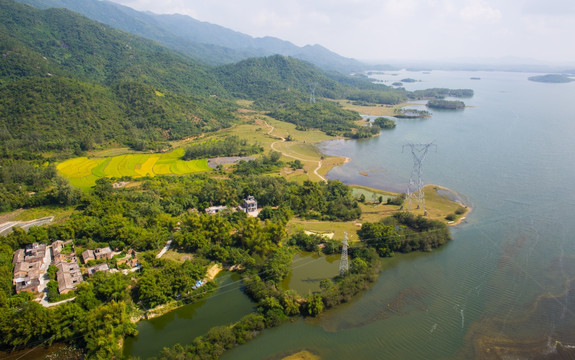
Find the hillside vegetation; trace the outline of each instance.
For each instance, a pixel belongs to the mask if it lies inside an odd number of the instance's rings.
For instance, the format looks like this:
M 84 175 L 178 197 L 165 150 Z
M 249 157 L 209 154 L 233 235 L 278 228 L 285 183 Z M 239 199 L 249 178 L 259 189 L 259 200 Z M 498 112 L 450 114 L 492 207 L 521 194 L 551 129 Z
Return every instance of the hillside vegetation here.
M 43 9 L 54 7 L 59 8 L 66 8 L 81 14 L 91 19 L 108 25 L 155 41 L 169 48 L 191 56 L 206 64 L 217 65 L 232 63 L 253 57 L 261 57 L 279 54 L 296 58 L 310 62 L 324 69 L 334 70 L 343 72 L 360 71 L 374 68 L 355 60 L 338 55 L 319 45 L 308 45 L 301 47 L 295 45 L 287 41 L 272 37 L 255 38 L 245 34 L 213 24 L 200 21 L 188 16 L 179 14 L 156 14 L 149 12 L 141 12 L 114 2 L 94 0 L 19 0 L 17 1 Z M 389 69 L 391 66 L 377 66 L 381 69 Z
M 230 126 L 234 119 L 233 111 L 236 107 L 228 98 L 227 93 L 206 67 L 153 43 L 94 22 L 64 9 L 39 10 L 7 0 L 0 0 L 0 14 L 3 20 L 0 26 L 0 116 L 2 123 L 0 127 L 1 153 L 3 157 L 24 157 L 26 153 L 52 152 L 71 155 L 96 147 L 127 145 L 139 150 L 163 148 L 166 141 L 180 139 Z

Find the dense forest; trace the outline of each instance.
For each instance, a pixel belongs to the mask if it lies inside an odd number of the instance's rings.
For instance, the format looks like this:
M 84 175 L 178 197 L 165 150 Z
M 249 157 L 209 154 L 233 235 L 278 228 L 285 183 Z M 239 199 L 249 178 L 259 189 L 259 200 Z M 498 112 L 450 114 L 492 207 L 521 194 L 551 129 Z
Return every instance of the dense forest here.
M 427 107 L 435 109 L 449 109 L 447 110 L 464 109 L 465 107 L 465 103 L 461 101 L 445 100 L 439 100 L 433 99 L 435 100 L 429 100 L 426 105 Z
M 166 141 L 180 139 L 229 126 L 235 119 L 233 112 L 237 107 L 228 98 L 227 93 L 206 67 L 151 42 L 119 31 L 89 20 L 64 9 L 39 10 L 7 0 L 0 0 L 0 14 L 4 20 L 0 25 L 0 53 L 0 81 L 1 155 L 5 158 L 20 158 L 29 153 L 49 152 L 68 156 L 98 147 L 125 145 L 141 150 L 162 148 Z
M 223 139 L 219 139 L 192 143 L 192 144 L 185 149 L 185 153 L 183 159 L 185 160 L 210 158 L 224 156 L 246 156 L 263 152 L 263 148 L 256 144 L 248 144 L 247 140 L 243 140 L 236 136 L 230 136 Z
M 356 112 L 343 109 L 340 105 L 332 102 L 323 101 L 314 103 L 301 103 L 277 109 L 269 113 L 270 116 L 279 120 L 296 124 L 298 130 L 315 129 L 319 129 L 330 135 L 339 135 L 356 127 L 353 121 L 361 120 L 361 116 Z
M 367 78 L 363 76 L 352 76 L 331 72 L 325 72 L 314 66 L 301 60 L 276 55 L 268 57 L 248 59 L 235 64 L 225 65 L 215 69 L 215 74 L 221 81 L 224 87 L 237 97 L 253 99 L 257 108 L 268 110 L 283 106 L 308 101 L 312 89 L 314 89 L 315 96 L 330 99 L 346 99 L 360 101 L 365 101 L 378 104 L 397 104 L 407 99 L 406 91 L 398 91 L 381 84 L 374 84 Z
M 411 93 L 408 93 L 408 97 L 412 99 L 428 99 L 433 98 L 438 99 L 442 99 L 446 97 L 459 97 L 463 98 L 467 97 L 471 97 L 474 95 L 474 91 L 471 89 L 458 89 L 436 88 L 432 88 L 430 89 L 420 90 L 416 90 Z

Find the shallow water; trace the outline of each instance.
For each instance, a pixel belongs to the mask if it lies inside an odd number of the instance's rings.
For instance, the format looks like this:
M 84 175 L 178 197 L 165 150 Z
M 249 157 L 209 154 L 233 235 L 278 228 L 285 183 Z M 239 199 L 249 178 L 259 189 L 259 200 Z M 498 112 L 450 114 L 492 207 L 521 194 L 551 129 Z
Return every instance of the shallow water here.
M 183 344 L 190 344 L 195 337 L 204 335 L 211 327 L 230 324 L 237 321 L 254 310 L 254 305 L 251 301 L 240 289 L 241 284 L 240 277 L 236 274 L 224 273 L 215 278 L 219 285 L 218 290 L 210 296 L 194 303 L 189 304 L 156 318 L 139 322 L 137 326 L 138 336 L 125 339 L 124 355 L 138 357 L 142 359 L 158 355 L 163 347 L 170 347 L 178 343 Z
M 331 255 L 325 256 L 320 253 L 306 252 L 301 252 L 294 255 L 289 274 L 282 280 L 282 288 L 287 289 L 294 290 L 304 297 L 310 293 L 320 291 L 319 284 L 321 280 L 328 278 L 333 278 L 339 274 L 339 255 Z
M 406 143 L 435 143 L 438 149 L 429 153 L 424 165 L 424 182 L 438 184 L 456 190 L 474 210 L 463 224 L 452 230 L 454 241 L 438 251 L 397 256 L 386 261 L 384 270 L 372 289 L 359 296 L 351 303 L 325 313 L 320 319 L 297 321 L 265 332 L 254 340 L 227 353 L 223 359 L 273 359 L 306 348 L 326 359 L 372 358 L 413 359 L 534 358 L 558 358 L 555 343 L 575 344 L 575 303 L 573 299 L 575 272 L 575 195 L 571 190 L 575 169 L 575 84 L 548 84 L 528 82 L 526 73 L 483 72 L 450 72 L 434 71 L 429 74 L 406 72 L 388 79 L 410 77 L 422 81 L 405 85 L 409 90 L 434 87 L 473 88 L 476 96 L 463 100 L 469 107 L 460 111 L 431 111 L 434 115 L 429 119 L 399 120 L 396 129 L 382 132 L 380 137 L 361 141 L 337 140 L 321 144 L 320 149 L 326 154 L 350 157 L 350 162 L 331 171 L 327 177 L 351 184 L 358 184 L 396 191 L 405 191 L 412 168 L 411 154 L 401 150 Z M 480 82 L 469 78 L 480 77 Z

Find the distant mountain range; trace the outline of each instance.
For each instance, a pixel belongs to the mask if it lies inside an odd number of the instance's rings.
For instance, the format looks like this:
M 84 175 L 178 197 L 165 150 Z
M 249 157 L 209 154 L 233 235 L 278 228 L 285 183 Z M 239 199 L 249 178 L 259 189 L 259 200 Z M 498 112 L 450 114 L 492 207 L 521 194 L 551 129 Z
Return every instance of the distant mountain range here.
M 169 141 L 196 136 L 230 126 L 238 120 L 235 114 L 238 99 L 252 100 L 255 109 L 270 110 L 288 104 L 307 103 L 310 83 L 317 85 L 316 94 L 319 98 L 344 99 L 382 104 L 394 104 L 407 99 L 407 92 L 372 83 L 366 76 L 346 76 L 338 72 L 323 70 L 309 62 L 282 55 L 255 57 L 228 64 L 215 66 L 202 63 L 187 55 L 163 46 L 157 42 L 111 27 L 64 8 L 41 9 L 9 0 L 0 0 L 0 154 L 0 158 L 26 158 L 34 154 L 49 153 L 64 157 L 95 148 L 129 146 L 137 150 L 163 150 Z
M 16 0 L 22 3 L 42 9 L 57 7 L 68 9 L 105 24 L 155 41 L 174 50 L 187 54 L 207 64 L 218 65 L 233 63 L 252 57 L 262 57 L 277 54 L 291 57 L 307 61 L 323 69 L 337 71 L 344 73 L 356 72 L 372 69 L 385 70 L 393 67 L 367 65 L 357 60 L 341 56 L 319 45 L 307 45 L 303 47 L 299 47 L 287 41 L 272 37 L 255 38 L 245 34 L 217 25 L 200 21 L 188 16 L 176 14 L 172 15 L 160 15 L 148 12 L 140 12 L 113 2 L 94 0 Z

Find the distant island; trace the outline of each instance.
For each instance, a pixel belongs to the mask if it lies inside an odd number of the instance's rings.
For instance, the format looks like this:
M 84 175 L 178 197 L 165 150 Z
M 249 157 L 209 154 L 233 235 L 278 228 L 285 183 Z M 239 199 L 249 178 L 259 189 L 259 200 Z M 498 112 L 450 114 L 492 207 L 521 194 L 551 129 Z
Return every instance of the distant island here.
M 481 78 L 479 77 L 470 77 L 471 80 L 481 80 Z
M 416 82 L 417 82 L 417 80 L 410 78 L 404 78 L 406 79 L 402 79 L 401 82 L 411 83 Z
M 431 113 L 425 110 L 408 109 L 402 108 L 396 108 L 394 111 L 394 117 L 399 118 L 406 119 L 427 118 L 431 117 Z
M 396 82 L 392 83 L 392 86 L 403 86 L 403 83 L 401 82 Z
M 438 100 L 437 100 L 429 100 L 426 106 L 430 108 L 439 109 L 461 109 L 465 108 L 465 103 L 461 101 Z
M 527 79 L 530 81 L 538 82 L 551 83 L 566 83 L 570 82 L 575 81 L 575 79 L 573 79 L 565 75 L 559 74 L 548 74 L 544 75 L 532 76 Z

